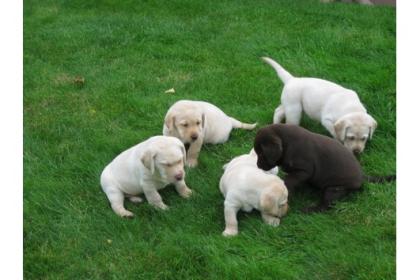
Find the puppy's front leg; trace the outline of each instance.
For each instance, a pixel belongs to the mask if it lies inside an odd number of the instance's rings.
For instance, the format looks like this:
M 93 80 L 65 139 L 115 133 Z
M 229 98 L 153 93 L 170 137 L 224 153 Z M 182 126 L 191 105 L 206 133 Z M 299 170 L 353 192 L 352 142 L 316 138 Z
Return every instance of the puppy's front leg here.
M 190 197 L 192 193 L 192 190 L 188 188 L 184 180 L 181 181 L 177 182 L 176 181 L 175 186 L 176 190 L 181 197 L 186 198 Z
M 144 187 L 144 193 L 148 203 L 158 208 L 163 210 L 167 210 L 168 208 L 168 206 L 164 204 L 161 197 L 157 191 L 155 186 L 151 184 L 149 185 Z
M 327 118 L 323 118 L 321 121 L 322 124 L 335 139 L 336 137 L 336 132 L 335 134 L 334 124 L 332 120 Z
M 265 223 L 274 227 L 275 227 L 279 226 L 280 222 L 280 219 L 271 215 L 261 212 L 262 218 Z
M 285 186 L 286 186 L 288 190 L 288 191 L 289 200 L 292 195 L 293 195 L 295 188 L 306 181 L 309 177 L 309 176 L 306 172 L 302 171 L 297 171 L 295 172 L 287 174 L 284 180 Z
M 198 162 L 198 158 L 203 142 L 203 138 L 201 135 L 198 139 L 191 143 L 187 153 L 187 164 L 189 167 L 193 167 L 197 166 Z
M 236 215 L 239 208 L 236 207 L 225 201 L 224 205 L 225 225 L 226 223 L 225 229 L 222 234 L 224 235 L 222 236 L 234 236 L 238 234 L 238 224 Z

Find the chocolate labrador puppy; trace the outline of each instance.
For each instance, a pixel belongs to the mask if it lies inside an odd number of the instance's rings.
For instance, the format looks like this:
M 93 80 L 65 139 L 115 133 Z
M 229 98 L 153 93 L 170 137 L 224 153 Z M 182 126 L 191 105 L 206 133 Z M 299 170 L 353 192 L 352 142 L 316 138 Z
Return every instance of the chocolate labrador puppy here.
M 284 181 L 290 195 L 297 186 L 307 183 L 312 186 L 319 187 L 322 191 L 322 198 L 320 203 L 316 206 L 305 208 L 303 212 L 319 212 L 329 209 L 334 201 L 360 189 L 364 178 L 362 172 L 361 167 L 354 155 L 339 142 L 337 140 L 311 132 L 299 126 L 284 124 L 275 124 L 264 127 L 258 131 L 255 139 L 254 148 L 258 156 L 257 166 L 264 170 L 269 170 L 276 166 L 280 166 L 287 174 Z

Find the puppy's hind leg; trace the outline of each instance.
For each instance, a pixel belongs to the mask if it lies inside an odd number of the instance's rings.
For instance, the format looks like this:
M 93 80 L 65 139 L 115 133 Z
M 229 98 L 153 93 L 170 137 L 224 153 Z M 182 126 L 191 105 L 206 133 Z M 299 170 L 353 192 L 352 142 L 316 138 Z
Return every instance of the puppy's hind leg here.
M 303 212 L 307 213 L 316 212 L 322 212 L 327 210 L 330 209 L 335 201 L 346 196 L 351 190 L 347 188 L 342 186 L 337 186 L 339 187 L 329 187 L 324 190 L 323 195 L 319 204 L 315 206 L 308 207 L 303 209 Z
M 299 125 L 300 123 L 302 112 L 302 108 L 301 104 L 295 104 L 293 105 L 289 105 L 286 107 L 285 108 L 286 124 L 288 124 Z
M 108 169 L 105 169 L 101 175 L 100 181 L 102 189 L 105 193 L 111 205 L 111 207 L 116 214 L 122 217 L 128 217 L 130 218 L 134 216 L 134 214 L 124 208 L 124 193 L 119 189 L 119 185 L 118 181 L 114 180 Z
M 122 217 L 133 218 L 134 214 L 126 209 L 125 210 L 124 203 L 124 193 L 119 190 L 115 188 L 108 188 L 106 192 L 106 194 L 111 204 L 111 207 L 116 214 Z
M 275 110 L 273 118 L 273 124 L 280 124 L 283 120 L 285 116 L 285 111 L 283 106 L 281 105 L 279 105 Z
M 234 236 L 238 234 L 238 223 L 236 215 L 237 215 L 238 208 L 225 201 L 224 205 L 224 209 L 225 223 L 226 224 L 225 229 L 222 234 L 227 237 L 228 236 Z

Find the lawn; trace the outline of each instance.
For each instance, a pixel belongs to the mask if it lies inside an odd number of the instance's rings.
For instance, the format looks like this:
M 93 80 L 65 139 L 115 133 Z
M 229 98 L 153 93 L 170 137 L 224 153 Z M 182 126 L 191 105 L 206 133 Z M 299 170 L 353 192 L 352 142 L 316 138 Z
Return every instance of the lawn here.
M 365 184 L 365 190 L 337 204 L 335 209 L 322 214 L 303 215 L 298 209 L 317 200 L 317 192 L 303 189 L 291 203 L 291 210 L 277 229 L 264 225 L 258 212 L 239 215 L 239 236 L 224 239 L 223 198 L 217 188 L 223 165 L 233 157 L 248 152 L 251 148 L 256 131 L 234 130 L 227 144 L 206 145 L 201 152 L 199 167 L 187 170 L 186 182 L 195 192 L 191 200 L 183 200 L 171 186 L 160 192 L 170 210 L 165 212 L 156 210 L 146 203 L 138 205 L 126 202 L 127 208 L 137 216 L 133 219 L 122 219 L 113 213 L 99 184 L 100 171 L 120 152 L 152 136 L 161 134 L 164 115 L 171 104 L 180 99 L 209 100 L 229 114 L 245 122 L 258 121 L 260 127 L 270 123 L 282 86 L 273 69 L 260 60 L 260 56 L 271 56 L 296 76 L 310 76 L 328 79 L 357 91 L 363 103 L 378 122 L 378 129 L 360 160 L 365 172 L 370 175 L 396 174 L 396 74 L 395 65 L 396 31 L 395 8 L 380 6 L 371 7 L 349 4 L 321 4 L 317 1 L 194 1 L 129 1 L 105 0 L 41 1 L 25 0 L 24 5 L 24 256 L 23 266 L 25 279 L 373 279 L 394 279 L 396 268 L 396 184 Z M 306 118 L 301 125 L 311 130 L 327 135 L 322 126 Z M 164 92 L 175 87 L 174 95 Z

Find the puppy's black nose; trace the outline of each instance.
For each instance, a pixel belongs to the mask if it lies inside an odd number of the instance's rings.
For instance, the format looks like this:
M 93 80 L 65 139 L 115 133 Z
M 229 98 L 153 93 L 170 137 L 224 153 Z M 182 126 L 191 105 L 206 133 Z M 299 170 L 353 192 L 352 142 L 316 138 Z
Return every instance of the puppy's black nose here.
M 198 135 L 194 134 L 195 135 L 191 135 L 191 139 L 194 141 L 198 139 Z
M 361 150 L 359 149 L 355 149 L 354 148 L 353 153 L 357 155 L 361 153 Z
M 181 173 L 176 175 L 175 174 L 175 179 L 179 181 L 181 181 L 183 178 L 183 174 Z

